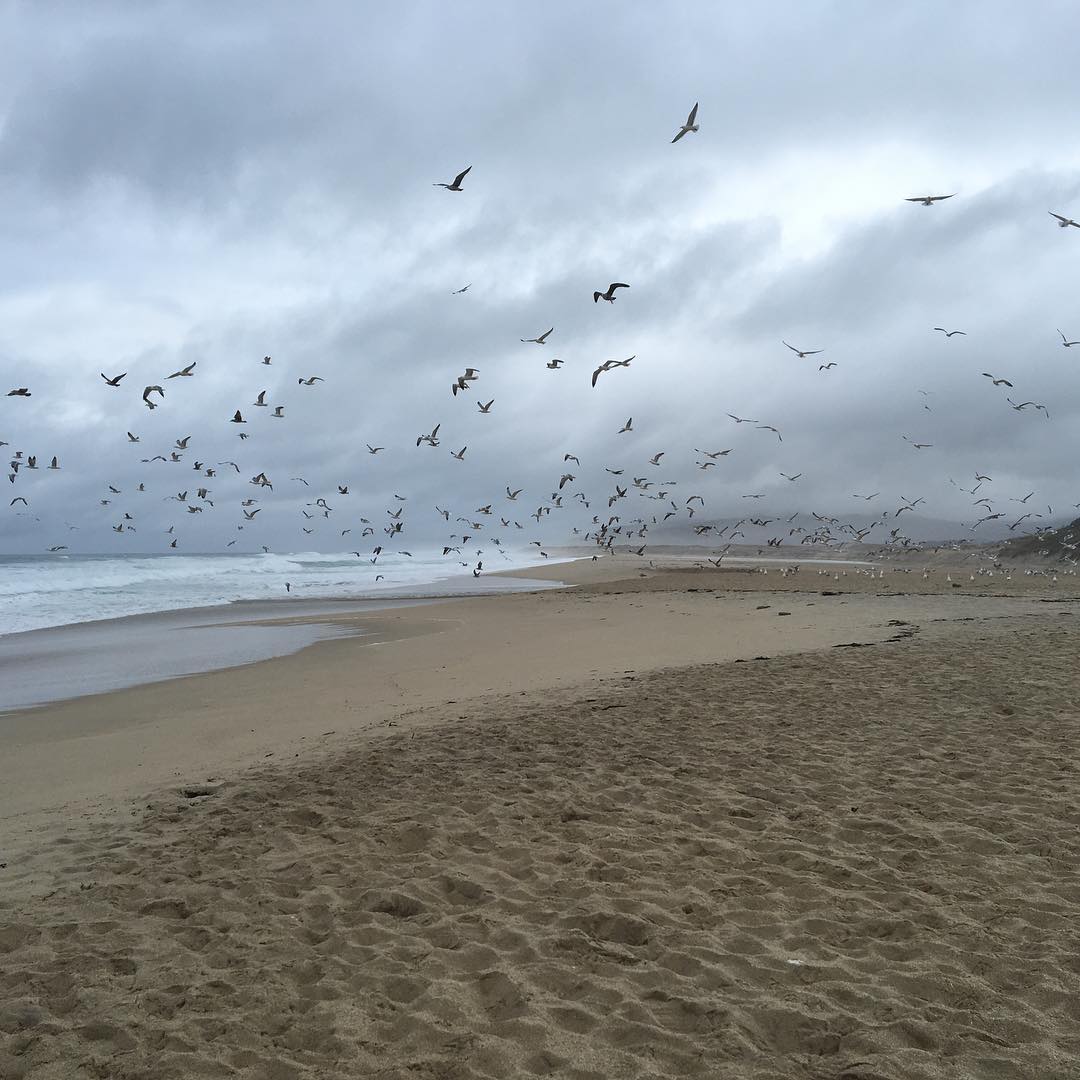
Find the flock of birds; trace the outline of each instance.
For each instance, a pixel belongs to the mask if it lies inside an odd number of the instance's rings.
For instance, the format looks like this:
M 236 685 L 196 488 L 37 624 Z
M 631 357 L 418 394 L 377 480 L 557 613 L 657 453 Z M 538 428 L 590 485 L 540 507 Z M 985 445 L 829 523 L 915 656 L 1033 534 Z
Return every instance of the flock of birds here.
M 734 543 L 750 541 L 747 529 L 766 530 L 768 548 L 813 545 L 832 548 L 854 541 L 907 548 L 920 546 L 904 533 L 903 514 L 916 511 L 926 500 L 901 498 L 898 505 L 880 511 L 870 524 L 814 513 L 776 517 L 749 513 L 725 525 L 704 518 L 705 496 L 684 491 L 683 480 L 664 475 L 666 451 L 658 451 L 635 468 L 604 466 L 610 489 L 590 494 L 576 486 L 582 461 L 567 450 L 550 481 L 527 514 L 518 514 L 525 489 L 510 486 L 482 505 L 459 512 L 435 504 L 434 511 L 445 530 L 441 553 L 480 575 L 484 569 L 484 547 L 469 548 L 470 543 L 489 544 L 506 558 L 501 533 L 522 546 L 518 533 L 539 527 L 575 504 L 592 515 L 574 515 L 580 524 L 562 528 L 560 539 L 591 543 L 608 552 L 619 548 L 644 556 L 650 531 L 673 520 L 686 524 L 700 541 L 714 546 L 712 561 L 718 566 Z M 183 521 L 220 510 L 210 482 L 220 475 L 248 476 L 249 493 L 233 507 L 236 531 L 257 530 L 266 499 L 311 486 L 304 476 L 272 477 L 256 451 L 267 435 L 253 430 L 254 413 L 265 409 L 267 419 L 286 421 L 288 402 L 270 402 L 265 388 L 218 421 L 232 426 L 243 450 L 235 459 L 204 461 L 195 434 L 177 435 L 168 446 L 155 437 L 154 453 L 139 460 L 146 467 L 190 465 L 194 478 L 176 485 L 170 473 L 165 501 L 175 503 L 176 515 L 160 540 L 164 549 L 179 550 Z M 398 545 L 406 538 L 408 496 L 394 493 L 392 503 L 367 516 L 351 513 L 349 483 L 342 483 L 303 501 L 299 533 L 308 537 L 330 520 L 342 537 L 370 538 L 370 546 L 361 543 L 351 553 L 374 564 L 391 551 L 410 558 L 413 552 Z M 161 493 L 160 474 L 147 472 L 147 478 L 126 490 L 105 483 L 97 502 L 114 534 L 139 534 L 140 521 L 136 499 Z M 1028 503 L 1035 493 L 1014 500 L 1021 509 L 1011 515 L 985 493 L 992 477 L 979 473 L 968 488 L 951 481 L 971 496 L 979 518 L 970 526 L 973 535 L 982 524 L 1015 515 L 1008 527 L 1013 531 L 1044 516 Z M 38 455 L 20 447 L 9 450 L 8 481 L 15 489 L 8 508 L 20 515 L 34 515 L 30 475 L 38 471 Z M 200 377 L 194 360 L 160 380 L 143 386 L 140 399 L 149 413 L 165 410 L 176 396 L 170 386 Z M 1015 401 L 1007 392 L 1015 388 L 1010 379 L 983 371 L 995 389 L 1004 388 L 1006 404 L 1018 413 L 1030 410 L 1051 418 L 1046 404 L 1031 400 Z M 694 448 L 696 470 L 707 474 L 731 454 L 734 447 Z M 597 390 L 601 377 L 629 368 L 636 356 L 601 361 L 591 373 L 591 387 Z M 452 398 L 471 394 L 482 373 L 469 366 L 451 381 Z M 615 280 L 592 292 L 593 302 L 613 304 L 632 284 Z M 749 425 L 783 443 L 782 431 L 763 420 L 727 413 L 734 427 Z M 442 445 L 442 422 L 415 437 L 415 447 L 436 450 Z M 104 393 L 125 392 L 127 372 L 100 373 Z M 670 142 L 676 143 L 699 130 L 696 102 Z M 320 392 L 322 376 L 293 373 L 300 392 Z M 432 185 L 460 195 L 471 170 L 469 165 L 449 181 Z M 779 343 L 801 360 L 821 356 L 824 347 L 802 348 L 783 340 Z M 910 196 L 906 201 L 929 208 L 953 198 L 956 194 Z M 547 350 L 555 325 L 520 342 Z M 916 451 L 930 450 L 934 444 L 905 434 L 901 437 Z M 32 389 L 24 385 L 7 391 L 8 399 L 31 399 Z M 933 327 L 948 340 L 967 335 L 961 328 Z M 1050 210 L 1060 228 L 1080 227 L 1079 222 Z M 491 416 L 496 400 L 476 401 L 478 415 Z M 850 493 L 852 498 L 867 506 L 882 493 Z M 452 458 L 464 463 L 469 445 L 448 448 Z M 143 446 L 143 435 L 127 430 L 126 444 Z M 366 453 L 375 458 L 388 447 L 366 443 Z M 784 481 L 795 485 L 804 474 L 780 472 Z M 55 553 L 68 550 L 65 543 L 50 543 L 44 550 Z M 545 368 L 559 372 L 564 361 L 551 357 Z M 765 492 L 746 492 L 741 499 L 755 501 L 765 497 Z M 1080 345 L 1058 330 L 1063 348 Z M 45 471 L 60 471 L 58 456 L 52 456 Z M 615 434 L 634 432 L 631 416 Z M 819 362 L 818 372 L 830 372 L 838 363 Z M 546 557 L 542 539 L 527 541 Z M 72 530 L 93 527 L 84 521 L 66 525 Z M 260 366 L 271 367 L 273 357 L 265 355 Z M 451 293 L 463 296 L 471 282 Z M 233 537 L 224 547 L 234 547 L 242 537 Z

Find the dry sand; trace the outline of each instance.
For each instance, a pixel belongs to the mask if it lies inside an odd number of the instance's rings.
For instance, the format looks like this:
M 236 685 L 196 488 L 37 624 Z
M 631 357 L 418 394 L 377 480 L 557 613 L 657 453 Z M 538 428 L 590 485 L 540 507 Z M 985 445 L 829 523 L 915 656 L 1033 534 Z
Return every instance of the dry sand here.
M 803 570 L 803 592 L 740 592 L 734 577 L 683 570 L 627 579 L 623 562 L 574 569 L 585 583 L 576 591 L 458 601 L 388 614 L 375 648 L 350 639 L 322 643 L 294 657 L 13 716 L 17 738 L 3 760 L 5 869 L 0 870 L 0 1078 L 365 1077 L 459 1080 L 475 1077 L 988 1078 L 1077 1077 L 1080 1058 L 1080 766 L 1077 751 L 1080 634 L 1068 587 L 1032 583 L 1023 596 L 883 595 L 880 581 L 846 578 L 842 596 Z M 205 797 L 160 787 L 174 771 L 185 784 L 218 778 Z M 136 809 L 120 795 L 157 790 Z M 276 756 L 256 770 L 235 768 L 268 752 Z

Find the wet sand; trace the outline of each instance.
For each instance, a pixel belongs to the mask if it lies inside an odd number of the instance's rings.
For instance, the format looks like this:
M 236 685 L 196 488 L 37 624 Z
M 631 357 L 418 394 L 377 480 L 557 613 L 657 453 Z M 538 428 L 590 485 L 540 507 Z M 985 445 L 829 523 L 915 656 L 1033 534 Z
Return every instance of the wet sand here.
M 8 715 L 0 880 L 0 1075 L 16 1077 L 507 1077 L 844 1077 L 848 1079 L 1075 1076 L 1080 1010 L 1080 791 L 1077 590 L 1073 581 L 1001 584 L 846 577 L 648 569 L 623 558 L 573 566 L 574 590 L 462 600 L 380 613 L 373 636 L 322 641 L 290 657 Z

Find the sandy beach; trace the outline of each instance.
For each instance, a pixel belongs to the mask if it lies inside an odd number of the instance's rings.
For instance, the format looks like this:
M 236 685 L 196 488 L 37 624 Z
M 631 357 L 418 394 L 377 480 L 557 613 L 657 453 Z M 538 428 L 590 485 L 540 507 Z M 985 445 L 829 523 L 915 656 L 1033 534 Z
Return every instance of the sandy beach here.
M 3 715 L 0 772 L 0 1076 L 13 1078 L 238 1076 L 274 1080 L 307 1077 L 799 1077 L 892 1080 L 913 1077 L 1073 1077 L 1080 1052 L 1080 872 L 1076 578 L 976 576 L 958 568 L 922 571 L 761 573 L 613 558 L 530 570 L 573 589 L 452 600 L 336 619 L 363 620 L 364 636 L 325 639 L 291 656 Z

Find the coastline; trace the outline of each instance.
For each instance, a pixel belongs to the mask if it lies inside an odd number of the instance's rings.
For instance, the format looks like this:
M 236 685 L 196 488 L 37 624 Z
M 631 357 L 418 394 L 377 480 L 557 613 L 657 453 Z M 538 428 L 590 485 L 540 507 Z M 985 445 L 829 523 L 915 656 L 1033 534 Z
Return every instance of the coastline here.
M 356 637 L 324 641 L 289 657 L 32 711 L 50 722 L 16 752 L 21 770 L 69 801 L 47 807 L 28 790 L 0 842 L 0 945 L 7 981 L 0 1072 L 15 1077 L 67 1077 L 83 1061 L 99 1075 L 301 1077 L 405 1076 L 750 1077 L 825 1075 L 861 1080 L 1013 1075 L 1070 1076 L 1078 1053 L 1076 931 L 1080 910 L 1076 737 L 1080 633 L 1071 590 L 1013 596 L 910 592 L 860 576 L 838 589 L 752 575 L 631 569 L 608 564 L 596 581 L 579 565 L 574 589 L 456 600 L 383 612 L 377 648 Z

